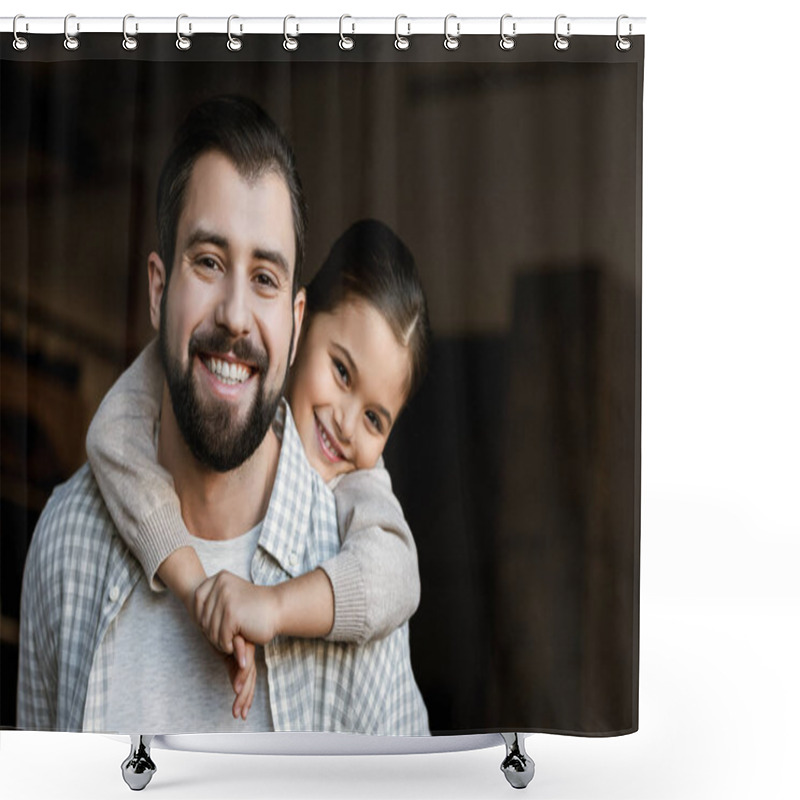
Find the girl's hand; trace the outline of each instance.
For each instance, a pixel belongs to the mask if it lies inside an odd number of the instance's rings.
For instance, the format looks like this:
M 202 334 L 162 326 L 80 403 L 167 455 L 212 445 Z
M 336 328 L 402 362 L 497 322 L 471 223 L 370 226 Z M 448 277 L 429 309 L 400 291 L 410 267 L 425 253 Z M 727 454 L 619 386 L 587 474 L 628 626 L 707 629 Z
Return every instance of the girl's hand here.
M 278 632 L 279 612 L 278 595 L 272 586 L 257 586 L 226 571 L 221 571 L 200 584 L 195 593 L 195 618 L 209 641 L 222 652 L 230 654 L 234 652 L 234 637 L 239 634 L 251 643 L 266 644 L 271 641 Z
M 225 657 L 230 681 L 236 695 L 232 708 L 233 717 L 245 720 L 250 709 L 254 698 L 256 679 L 255 646 L 238 635 L 233 638 L 234 651 L 232 655 Z

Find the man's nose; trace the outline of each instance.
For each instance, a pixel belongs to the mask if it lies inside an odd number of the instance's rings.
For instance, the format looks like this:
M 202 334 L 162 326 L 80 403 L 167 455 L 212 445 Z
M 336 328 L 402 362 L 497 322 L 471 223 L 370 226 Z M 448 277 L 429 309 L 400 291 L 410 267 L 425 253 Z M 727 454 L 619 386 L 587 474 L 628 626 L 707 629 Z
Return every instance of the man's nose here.
M 231 272 L 224 283 L 223 293 L 217 306 L 215 316 L 215 322 L 220 326 L 225 328 L 233 336 L 242 336 L 249 333 L 252 322 L 252 313 L 249 304 L 248 288 L 246 282 Z

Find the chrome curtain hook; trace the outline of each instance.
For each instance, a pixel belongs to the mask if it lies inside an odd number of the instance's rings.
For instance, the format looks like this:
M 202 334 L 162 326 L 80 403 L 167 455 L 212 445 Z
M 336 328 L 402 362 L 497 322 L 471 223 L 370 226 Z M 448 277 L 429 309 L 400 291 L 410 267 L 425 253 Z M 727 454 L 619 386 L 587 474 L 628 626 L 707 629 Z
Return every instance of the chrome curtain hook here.
M 228 38 L 227 47 L 230 51 L 235 52 L 241 50 L 243 43 L 241 39 L 233 36 L 231 32 L 231 24 L 233 20 L 239 19 L 239 17 L 235 15 L 231 15 L 228 19 L 227 28 L 227 32 Z M 242 26 L 240 23 L 240 34 L 242 31 Z
M 179 14 L 176 20 L 176 33 L 177 37 L 176 42 L 176 46 L 179 50 L 186 51 L 191 47 L 191 39 L 183 35 L 180 30 L 181 20 L 188 18 L 188 14 Z M 191 36 L 192 27 L 190 21 L 189 26 L 189 32 Z
M 562 19 L 567 19 L 567 15 L 560 14 L 555 17 L 554 28 L 554 33 L 555 37 L 554 46 L 557 50 L 563 51 L 569 48 L 570 43 L 568 38 L 571 34 L 571 24 L 567 21 L 567 30 L 566 37 L 559 33 L 559 21 Z
M 617 18 L 616 27 L 617 42 L 615 46 L 618 50 L 623 52 L 628 51 L 631 47 L 631 40 L 621 35 L 621 21 L 630 18 L 626 15 L 621 15 Z M 632 25 L 629 21 L 628 26 L 628 36 L 632 35 Z
M 17 28 L 18 20 L 27 18 L 23 15 L 19 14 L 13 18 L 13 39 L 14 37 L 13 46 L 16 51 L 23 51 L 27 49 L 29 45 L 29 43 L 27 39 L 19 35 Z M 28 31 L 28 23 L 25 23 L 25 30 Z
M 76 18 L 76 14 L 66 14 L 64 22 L 64 34 L 65 38 L 63 44 L 66 49 L 72 51 L 78 49 L 80 43 L 77 37 L 69 34 L 68 28 L 70 19 Z M 80 31 L 79 23 L 76 23 L 76 33 Z
M 504 50 L 510 50 L 515 47 L 516 27 L 516 22 L 512 22 L 512 32 L 510 35 L 505 33 L 504 27 L 506 19 L 513 19 L 513 15 L 509 14 L 505 14 L 501 17 L 500 24 L 500 40 L 499 45 Z
M 123 37 L 122 46 L 125 50 L 132 51 L 138 47 L 138 41 L 135 36 L 130 36 L 127 32 L 127 23 L 129 19 L 135 19 L 134 15 L 128 14 L 123 17 L 122 30 Z M 135 23 L 135 31 L 138 32 L 138 23 Z
M 345 36 L 343 32 L 343 24 L 346 19 L 353 19 L 349 14 L 345 14 L 340 17 L 339 24 L 339 33 L 340 37 L 339 44 L 340 49 L 348 51 L 353 49 L 355 44 L 354 39 L 349 36 Z M 355 23 L 351 22 L 351 33 L 355 33 Z
M 409 19 L 406 15 L 402 14 L 395 17 L 395 40 L 394 45 L 397 50 L 407 50 L 410 46 L 411 27 L 409 22 L 406 23 L 407 27 L 407 31 L 406 36 L 401 36 L 399 32 L 399 23 L 401 19 Z
M 288 34 L 288 24 L 290 20 L 296 20 L 296 17 L 288 14 L 284 19 L 283 31 L 284 35 L 284 39 L 283 46 L 286 51 L 294 51 L 298 48 L 299 44 L 298 40 Z M 296 25 L 295 35 L 299 34 L 299 25 Z
M 445 48 L 452 51 L 459 47 L 460 25 L 456 14 L 449 14 L 445 17 L 444 26 L 444 32 L 445 38 L 443 43 Z M 451 19 L 456 19 L 456 35 L 451 35 L 448 30 L 448 24 Z

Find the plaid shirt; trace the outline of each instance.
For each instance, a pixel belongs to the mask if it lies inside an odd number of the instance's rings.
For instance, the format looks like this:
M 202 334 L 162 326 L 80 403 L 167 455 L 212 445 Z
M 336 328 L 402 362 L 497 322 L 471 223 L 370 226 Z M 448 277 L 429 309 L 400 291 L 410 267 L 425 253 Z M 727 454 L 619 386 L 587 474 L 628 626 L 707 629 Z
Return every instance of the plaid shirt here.
M 55 489 L 37 525 L 26 564 L 23 584 L 17 726 L 24 729 L 104 731 L 114 656 L 115 620 L 135 584 L 144 577 L 140 566 L 117 534 L 88 465 L 84 465 L 70 480 Z M 271 714 L 275 731 L 341 731 L 374 734 L 423 735 L 428 733 L 427 713 L 411 669 L 407 624 L 382 639 L 362 645 L 283 637 L 278 637 L 265 647 Z M 273 426 L 282 443 L 275 482 L 251 567 L 252 582 L 269 586 L 307 572 L 337 553 L 340 545 L 334 496 L 319 475 L 309 465 L 287 404 L 283 403 Z

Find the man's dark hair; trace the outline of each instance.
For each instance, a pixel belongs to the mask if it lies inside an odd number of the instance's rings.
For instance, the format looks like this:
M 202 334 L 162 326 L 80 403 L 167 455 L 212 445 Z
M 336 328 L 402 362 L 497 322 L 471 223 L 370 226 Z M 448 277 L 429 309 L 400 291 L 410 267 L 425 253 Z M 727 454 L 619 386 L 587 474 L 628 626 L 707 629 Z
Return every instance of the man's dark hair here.
M 192 109 L 176 134 L 171 151 L 162 169 L 157 191 L 157 219 L 159 250 L 169 280 L 174 260 L 178 221 L 183 207 L 185 190 L 195 163 L 200 156 L 209 151 L 217 151 L 230 159 L 243 179 L 254 180 L 269 172 L 275 172 L 285 180 L 290 194 L 294 225 L 296 253 L 293 281 L 293 296 L 299 287 L 305 250 L 306 208 L 302 187 L 291 146 L 276 124 L 258 104 L 247 98 L 236 96 L 222 96 L 204 102 Z

